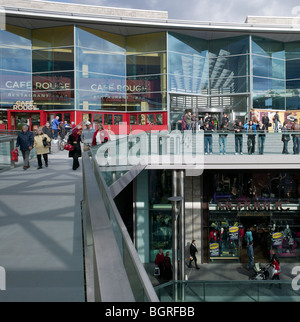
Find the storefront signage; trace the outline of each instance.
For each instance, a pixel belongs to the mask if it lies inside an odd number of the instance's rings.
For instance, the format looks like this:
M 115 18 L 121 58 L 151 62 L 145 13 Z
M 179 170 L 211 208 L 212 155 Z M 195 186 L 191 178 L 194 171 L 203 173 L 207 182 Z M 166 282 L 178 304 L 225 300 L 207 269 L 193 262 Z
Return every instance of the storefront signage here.
M 286 206 L 291 204 L 290 201 L 286 200 L 277 201 L 273 203 L 269 201 L 257 201 L 253 202 L 242 200 L 236 200 L 234 201 L 219 201 L 218 206 L 218 210 L 221 211 L 239 211 L 243 210 L 248 211 L 287 211 L 292 210 L 290 206 Z M 295 205 L 294 202 L 293 205 Z M 298 208 L 298 203 L 297 206 Z
M 219 256 L 219 244 L 217 243 L 211 243 L 209 246 L 210 255 L 211 257 L 215 256 Z
M 235 226 L 231 226 L 233 227 L 229 227 L 229 235 L 231 240 L 238 240 L 238 237 L 239 227 Z
M 273 233 L 272 236 L 272 245 L 274 246 L 278 246 L 282 245 L 282 235 L 283 237 L 282 233 L 276 232 L 277 233 Z
M 16 110 L 38 110 L 38 108 L 33 103 L 33 101 L 18 101 L 13 105 L 13 109 Z

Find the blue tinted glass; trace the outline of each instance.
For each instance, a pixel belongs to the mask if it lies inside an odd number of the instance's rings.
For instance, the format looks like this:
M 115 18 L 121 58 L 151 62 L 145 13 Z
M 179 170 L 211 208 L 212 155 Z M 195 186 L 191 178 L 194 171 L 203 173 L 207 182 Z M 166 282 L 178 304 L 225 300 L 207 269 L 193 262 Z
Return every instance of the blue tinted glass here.
M 284 59 L 285 57 L 284 43 L 275 41 L 274 40 L 256 37 L 252 37 L 252 53 L 276 58 L 280 58 Z
M 126 81 L 126 91 L 129 93 L 134 93 L 153 92 L 159 92 L 164 90 L 166 85 L 162 85 L 162 77 L 166 79 L 166 75 L 152 75 L 154 76 L 134 77 L 128 77 Z
M 77 65 L 80 71 L 107 74 L 114 75 L 125 76 L 126 64 L 125 55 L 111 54 L 102 54 L 96 51 L 90 50 L 88 49 L 78 48 L 78 63 Z
M 149 53 L 151 54 L 135 55 L 129 55 L 126 57 L 127 65 L 127 76 L 144 75 L 157 74 L 161 74 L 163 71 L 163 66 L 165 66 L 166 65 L 165 60 L 166 55 L 163 53 Z
M 17 71 L 26 72 L 31 72 L 31 64 L 32 60 L 31 51 L 29 50 L 17 48 L 1 48 L 0 51 L 0 69 L 4 69 Z
M 55 73 L 47 73 L 33 74 L 33 89 L 42 91 L 45 90 L 69 90 L 74 89 L 74 72 L 57 72 Z
M 266 57 L 259 56 L 255 55 L 252 55 L 253 67 L 253 75 L 258 76 L 264 77 L 275 78 L 284 79 L 285 77 L 285 61 L 283 60 Z
M 29 72 L 28 74 L 24 73 L 8 71 L 0 70 L 0 85 L 1 89 L 12 90 L 20 90 L 31 91 L 32 87 L 32 80 L 31 75 Z
M 80 72 L 78 76 L 78 89 L 97 92 L 108 93 L 112 92 L 125 93 L 125 88 L 126 84 L 125 81 L 125 77 L 115 77 L 107 75 L 96 74 L 92 73 L 84 73 Z
M 208 59 L 203 58 L 199 55 L 186 55 L 175 53 L 170 52 L 168 56 L 168 74 L 176 74 L 189 76 L 196 77 L 208 77 Z
M 187 93 L 193 93 L 197 94 L 201 93 L 204 94 L 208 94 L 208 78 L 202 77 L 204 78 L 198 78 L 181 75 L 177 75 L 169 74 L 169 91 Z
M 247 55 L 237 55 L 239 56 L 225 57 L 220 56 L 216 58 L 210 58 L 209 61 L 209 71 L 210 77 L 214 78 L 221 77 L 225 77 L 231 75 L 232 77 L 237 76 L 242 76 L 249 75 L 249 56 Z
M 210 81 L 210 88 L 211 94 L 215 94 L 234 93 L 242 93 L 249 92 L 249 77 L 234 77 L 233 78 L 232 73 L 225 77 L 211 78 Z
M 12 29 L 16 32 L 11 32 L 4 30 L 0 30 L 0 44 L 3 44 L 16 47 L 20 47 L 24 48 L 31 49 L 31 46 L 30 31 L 28 30 L 11 26 L 7 26 L 7 29 Z
M 145 94 L 128 94 L 127 97 L 128 110 L 135 111 L 140 111 L 145 110 L 145 109 L 149 111 L 154 110 L 165 110 L 166 108 L 166 104 L 165 100 L 166 94 L 164 93 L 149 93 Z
M 270 91 L 274 92 L 275 91 L 278 93 L 284 93 L 285 89 L 285 81 L 283 80 L 269 79 L 267 78 L 253 77 L 253 90 L 256 91 L 260 92 L 265 91 L 269 91 L 271 96 L 272 93 Z
M 295 79 L 300 78 L 300 60 L 296 59 L 294 60 L 287 60 L 286 63 L 286 79 Z
M 293 42 L 289 43 L 285 43 L 286 59 L 289 59 L 300 58 L 300 42 Z
M 121 36 L 116 35 L 105 32 L 89 29 L 84 30 L 80 28 L 76 28 L 77 40 L 77 45 L 81 47 L 85 47 L 91 49 L 96 49 L 100 51 L 106 52 L 117 53 L 125 53 L 125 38 Z
M 287 92 L 286 99 L 286 108 L 289 109 L 295 110 L 296 109 L 300 109 L 300 80 L 294 80 L 290 81 L 287 81 L 286 84 L 286 94 Z
M 172 51 L 180 53 L 190 54 L 193 55 L 193 54 L 197 55 L 206 56 L 208 51 L 208 41 L 197 38 L 187 36 L 179 34 L 173 33 L 169 33 L 168 36 L 168 51 Z
M 238 37 L 221 39 L 215 40 L 211 40 L 209 44 L 209 52 L 216 56 L 220 56 L 237 55 L 242 54 L 249 53 L 249 37 L 247 36 L 245 37 Z

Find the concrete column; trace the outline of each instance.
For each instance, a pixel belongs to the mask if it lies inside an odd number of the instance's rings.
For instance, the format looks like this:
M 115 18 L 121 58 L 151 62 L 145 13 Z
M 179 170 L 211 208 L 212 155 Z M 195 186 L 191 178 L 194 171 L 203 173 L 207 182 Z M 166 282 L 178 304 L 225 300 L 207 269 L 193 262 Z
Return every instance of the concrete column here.
M 197 240 L 196 241 L 198 251 L 197 255 L 198 263 L 203 263 L 203 254 L 202 250 L 203 246 L 203 229 L 202 220 L 203 216 L 202 205 L 202 197 L 203 193 L 202 180 L 202 175 L 196 176 L 190 176 L 186 175 L 185 180 L 185 260 L 187 264 L 189 261 L 189 246 L 193 239 Z

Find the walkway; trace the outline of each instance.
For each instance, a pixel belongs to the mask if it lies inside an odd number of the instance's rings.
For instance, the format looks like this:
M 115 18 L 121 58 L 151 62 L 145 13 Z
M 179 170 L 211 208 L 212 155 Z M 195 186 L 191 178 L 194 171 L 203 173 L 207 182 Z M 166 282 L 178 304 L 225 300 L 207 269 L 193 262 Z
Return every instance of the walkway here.
M 72 160 L 68 158 L 67 151 L 49 154 L 49 167 L 37 171 L 37 160 L 32 160 L 30 169 L 25 171 L 20 167 L 0 174 L 0 265 L 6 270 L 6 291 L 0 291 L 0 301 L 28 302 L 32 301 L 65 302 L 81 302 L 85 300 L 82 238 L 81 212 L 80 203 L 82 199 L 82 176 L 80 167 L 75 173 L 71 168 Z

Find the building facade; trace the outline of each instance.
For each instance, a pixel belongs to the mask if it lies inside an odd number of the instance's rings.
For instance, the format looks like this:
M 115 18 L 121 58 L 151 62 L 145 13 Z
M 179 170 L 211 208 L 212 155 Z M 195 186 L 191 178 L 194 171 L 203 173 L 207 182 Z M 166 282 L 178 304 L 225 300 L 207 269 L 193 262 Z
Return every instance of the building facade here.
M 0 66 L 0 129 L 16 130 L 26 123 L 31 129 L 52 120 L 57 114 L 62 121 L 78 123 L 89 120 L 93 123 L 101 123 L 110 131 L 118 134 L 118 124 L 126 121 L 128 134 L 137 129 L 146 131 L 180 129 L 183 114 L 189 110 L 199 118 L 208 113 L 213 116 L 216 127 L 225 113 L 232 122 L 237 118 L 242 121 L 253 116 L 260 120 L 266 112 L 271 120 L 275 112 L 279 111 L 280 123 L 300 117 L 300 28 L 288 19 L 279 21 L 248 18 L 244 24 L 188 22 L 169 20 L 166 12 L 158 12 L 71 5 L 39 1 L 1 1 L 5 17 L 5 26 L 0 32 L 1 59 Z M 257 180 L 261 173 L 246 166 L 238 173 L 234 171 L 236 165 L 225 171 L 223 165 L 213 171 L 208 169 L 200 176 L 187 176 L 184 183 L 185 190 L 186 242 L 194 238 L 199 239 L 199 255 L 202 261 L 209 261 L 221 256 L 232 259 L 239 258 L 244 250 L 238 234 L 239 227 L 250 227 L 256 234 L 255 239 L 263 245 L 266 259 L 273 251 L 279 252 L 279 242 L 270 236 L 270 226 L 281 227 L 290 226 L 293 242 L 299 237 L 299 207 L 295 201 L 299 195 L 299 177 L 294 167 L 282 175 L 283 165 L 263 175 L 263 179 Z M 158 248 L 172 249 L 172 204 L 168 198 L 172 195 L 172 171 L 159 169 L 142 172 L 124 191 L 125 198 L 119 197 L 118 205 L 128 202 L 130 195 L 135 206 L 133 218 L 128 212 L 123 214 L 143 262 L 153 261 Z M 292 242 L 281 252 L 292 254 L 296 246 Z M 280 185 L 281 180 L 287 180 L 292 190 L 286 191 Z M 253 183 L 260 192 L 256 199 L 251 194 Z M 239 192 L 236 203 L 232 203 L 233 191 Z M 220 243 L 221 227 L 227 237 Z M 289 207 L 281 199 L 288 199 Z
M 64 120 L 78 123 L 88 119 L 93 122 L 100 122 L 113 131 L 117 131 L 118 122 L 127 122 L 129 131 L 142 127 L 147 130 L 179 128 L 183 113 L 188 109 L 199 118 L 209 111 L 218 124 L 223 113 L 227 113 L 231 119 L 249 117 L 250 111 L 257 113 L 262 110 L 272 115 L 276 110 L 282 112 L 282 121 L 288 117 L 297 117 L 300 106 L 299 86 L 300 46 L 300 34 L 288 26 L 268 25 L 254 28 L 249 22 L 242 25 L 232 24 L 193 24 L 186 22 L 166 20 L 166 13 L 132 11 L 130 16 L 126 10 L 111 9 L 109 17 L 106 8 L 60 4 L 61 12 L 55 11 L 51 2 L 35 1 L 27 2 L 21 1 L 8 4 L 4 1 L 3 5 L 6 21 L 5 29 L 1 31 L 1 88 L 0 115 L 2 128 L 17 129 L 25 122 L 32 127 L 51 119 L 57 114 Z M 87 17 L 83 15 L 67 16 L 65 12 L 85 10 L 89 12 L 94 8 L 97 14 Z M 142 22 L 136 18 L 140 15 L 149 16 Z M 37 3 L 42 3 L 41 10 L 36 9 Z

